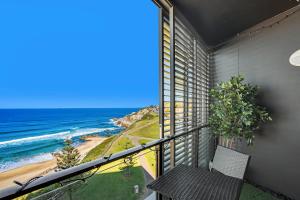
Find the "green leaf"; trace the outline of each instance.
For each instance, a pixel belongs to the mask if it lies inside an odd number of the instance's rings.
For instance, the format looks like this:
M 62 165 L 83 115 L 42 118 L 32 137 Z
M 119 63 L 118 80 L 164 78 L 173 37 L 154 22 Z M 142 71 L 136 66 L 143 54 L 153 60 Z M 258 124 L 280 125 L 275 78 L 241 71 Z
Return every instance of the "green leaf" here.
M 258 92 L 258 87 L 245 83 L 244 82 L 244 77 L 240 75 L 238 76 L 233 76 L 229 81 L 220 83 L 214 88 L 210 90 L 210 95 L 212 102 L 209 107 L 210 111 L 209 123 L 215 136 L 223 136 L 231 138 L 233 137 L 240 138 L 245 138 L 249 145 L 253 145 L 254 135 L 254 130 L 256 130 L 261 126 L 262 122 L 266 122 L 272 120 L 265 108 L 260 106 L 256 104 L 256 99 Z

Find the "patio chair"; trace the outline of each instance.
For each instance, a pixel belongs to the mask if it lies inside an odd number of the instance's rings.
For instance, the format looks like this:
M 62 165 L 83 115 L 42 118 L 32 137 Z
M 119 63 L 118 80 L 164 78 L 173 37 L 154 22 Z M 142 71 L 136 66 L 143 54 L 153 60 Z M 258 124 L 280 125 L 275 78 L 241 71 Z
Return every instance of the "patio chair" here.
M 157 192 L 167 198 L 178 200 L 239 200 L 241 190 L 243 183 L 243 179 L 249 162 L 250 156 L 222 146 L 218 146 L 214 156 L 213 161 L 210 165 L 211 171 L 184 165 L 178 165 L 168 172 L 161 176 L 146 187 Z
M 209 166 L 211 171 L 217 170 L 219 172 L 225 175 L 243 180 L 250 158 L 250 156 L 236 151 L 219 145 L 216 150 L 213 160 L 210 164 Z

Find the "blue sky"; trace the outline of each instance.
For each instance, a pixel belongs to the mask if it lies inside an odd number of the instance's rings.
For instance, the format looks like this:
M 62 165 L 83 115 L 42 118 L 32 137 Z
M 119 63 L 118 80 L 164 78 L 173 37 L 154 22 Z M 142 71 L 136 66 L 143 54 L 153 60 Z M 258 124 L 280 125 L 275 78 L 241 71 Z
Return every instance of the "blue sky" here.
M 98 107 L 139 107 L 152 104 L 158 104 L 158 10 L 151 0 L 121 0 L 113 1 L 91 0 L 80 1 L 72 0 L 0 0 L 0 108 L 60 108 L 67 107 L 71 108 Z

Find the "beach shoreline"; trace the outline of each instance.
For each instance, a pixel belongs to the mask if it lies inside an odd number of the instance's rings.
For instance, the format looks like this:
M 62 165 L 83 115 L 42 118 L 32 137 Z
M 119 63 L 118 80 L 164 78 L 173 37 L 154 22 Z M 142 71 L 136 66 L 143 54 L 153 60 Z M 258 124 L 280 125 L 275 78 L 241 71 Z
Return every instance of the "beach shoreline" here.
M 56 168 L 56 160 L 53 156 L 53 159 L 26 165 L 16 168 L 2 172 L 0 172 L 0 189 L 2 189 L 15 185 L 13 182 L 15 180 L 23 183 L 32 178 L 38 176 L 42 176 L 51 173 L 53 173 L 55 168 Z M 93 136 L 87 136 L 84 138 L 85 142 L 84 142 L 77 147 L 76 147 L 78 150 L 80 154 L 80 159 L 84 158 L 88 152 L 101 143 L 107 138 L 105 137 L 96 136 L 92 135 Z

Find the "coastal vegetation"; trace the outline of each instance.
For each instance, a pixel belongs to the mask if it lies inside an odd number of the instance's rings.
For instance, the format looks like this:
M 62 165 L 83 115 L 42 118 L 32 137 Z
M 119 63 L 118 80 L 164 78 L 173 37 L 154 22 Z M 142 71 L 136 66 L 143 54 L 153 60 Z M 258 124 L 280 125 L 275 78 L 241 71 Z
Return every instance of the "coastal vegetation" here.
M 144 145 L 153 140 L 147 139 L 140 139 L 138 140 L 139 144 Z
M 124 172 L 121 171 L 117 166 L 112 168 L 111 167 L 122 161 L 118 161 L 107 165 L 103 167 L 106 169 L 111 168 L 98 174 L 96 174 L 87 181 L 80 189 L 75 191 L 73 195 L 73 199 L 78 200 L 84 199 L 89 200 L 101 199 L 110 200 L 123 200 L 126 196 L 126 200 L 135 200 L 140 198 L 142 194 L 134 194 L 133 189 L 134 185 L 139 185 L 140 188 L 144 188 L 145 184 L 143 170 L 139 163 L 136 163 L 135 166 L 131 167 L 130 172 L 130 176 L 124 176 Z
M 114 199 L 124 199 L 124 195 L 128 199 L 138 199 L 142 194 L 133 194 L 133 186 L 138 185 L 142 189 L 141 193 L 145 190 L 145 178 L 144 173 L 145 169 L 145 165 L 149 166 L 152 175 L 155 176 L 156 166 L 156 156 L 154 151 L 146 150 L 140 153 L 145 159 L 146 163 L 142 163 L 140 159 L 133 161 L 130 165 L 130 176 L 124 176 L 124 167 L 124 161 L 122 160 L 103 166 L 106 169 L 111 167 L 109 166 L 119 165 L 100 174 L 97 174 L 87 181 L 87 185 L 82 189 L 76 192 L 76 196 L 84 198 L 89 195 L 89 199 L 96 199 L 100 197 L 107 200 Z M 103 142 L 88 153 L 84 160 L 87 161 L 106 155 L 107 156 L 111 154 L 119 152 L 138 145 L 145 144 L 159 138 L 159 128 L 158 113 L 153 111 L 153 108 L 146 110 L 149 108 L 145 108 L 136 113 L 140 116 L 143 112 L 143 116 L 136 117 L 131 113 L 131 118 L 135 121 L 132 123 L 128 121 L 126 123 L 131 125 L 119 134 L 120 135 L 110 137 Z M 129 120 L 125 116 L 124 119 Z M 140 118 L 137 121 L 136 118 Z M 118 123 L 121 123 L 120 119 Z
M 124 176 L 124 172 L 119 167 L 123 162 L 122 160 L 118 160 L 101 167 L 99 171 L 85 181 L 84 182 L 80 182 L 70 190 L 68 189 L 60 189 L 63 191 L 56 192 L 62 194 L 56 199 L 73 200 L 93 200 L 97 199 L 114 200 L 123 200 L 125 196 L 127 200 L 135 200 L 141 197 L 142 193 L 138 194 L 133 193 L 133 189 L 134 185 L 139 185 L 140 188 L 144 188 L 145 184 L 143 170 L 138 161 L 131 167 L 130 172 L 130 176 Z M 60 188 L 60 184 L 55 184 L 45 188 L 19 198 L 16 200 L 25 200 L 34 198 L 42 194 L 53 191 Z M 96 172 L 93 169 L 90 173 Z
M 135 123 L 131 126 L 129 127 L 127 131 L 129 135 L 134 136 L 147 138 L 154 139 L 158 139 L 159 137 L 159 118 L 157 113 L 148 113 L 140 120 Z
M 123 163 L 121 164 L 119 169 L 125 173 L 123 174 L 127 177 L 131 176 L 131 173 L 132 169 L 134 166 L 136 162 L 134 158 L 134 155 L 129 155 L 131 156 L 128 156 L 123 159 Z
M 155 139 L 159 138 L 159 129 L 158 120 L 151 120 L 151 124 L 150 122 L 147 126 L 143 127 L 139 128 L 141 129 L 135 131 L 130 134 L 130 135 L 135 136 L 148 138 Z
M 128 137 L 121 135 L 114 143 L 111 147 L 109 151 L 108 150 L 107 155 L 113 154 L 119 152 L 123 151 L 130 148 L 134 147 L 133 143 L 132 142 Z
M 80 154 L 78 150 L 73 146 L 72 145 L 72 141 L 71 139 L 67 139 L 66 141 L 65 139 L 65 145 L 61 152 L 55 153 L 54 155 L 57 161 L 57 168 L 61 170 L 69 168 L 77 165 L 80 161 Z
M 157 176 L 156 175 L 156 155 L 155 151 L 150 150 L 146 150 L 141 153 L 143 154 L 148 165 L 150 169 L 150 171 L 153 177 Z
M 158 106 L 149 106 L 144 108 L 143 108 L 136 112 L 134 112 L 121 118 L 115 118 L 113 119 L 114 123 L 120 126 L 127 128 L 134 124 L 134 123 L 143 119 L 145 119 L 145 116 L 150 114 L 151 113 L 158 113 Z
M 145 187 L 146 178 L 145 173 L 146 170 L 155 177 L 156 161 L 155 151 L 146 150 L 128 159 L 127 160 L 126 164 L 123 159 L 101 166 L 98 171 L 93 170 L 81 177 L 89 177 L 89 178 L 82 182 L 80 187 L 73 188 L 71 193 L 69 190 L 63 194 L 62 199 L 104 199 L 108 200 L 123 199 L 133 200 L 143 198 Z M 138 117 L 131 113 L 131 118 L 135 121 L 131 123 L 127 120 L 130 125 L 117 135 L 108 137 L 103 141 L 88 152 L 81 162 L 88 162 L 94 160 L 103 156 L 107 156 L 133 147 L 138 145 L 145 144 L 159 138 L 159 127 L 158 114 L 154 108 L 147 110 L 149 108 L 144 108 L 136 113 Z M 56 184 L 25 196 L 24 199 L 29 199 L 59 187 L 60 186 Z M 136 194 L 132 191 L 135 185 L 139 186 L 140 190 L 139 194 Z M 90 177 L 89 174 L 94 174 Z
M 82 161 L 83 162 L 88 162 L 96 159 L 104 155 L 112 144 L 113 142 L 117 137 L 118 136 L 110 136 L 101 143 L 94 148 L 90 151 L 87 154 Z

